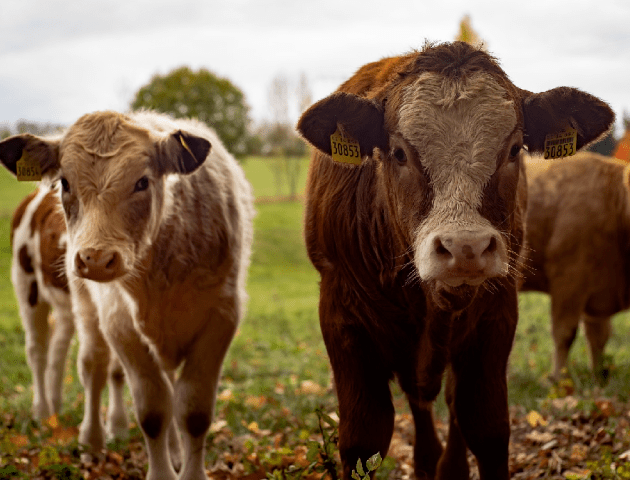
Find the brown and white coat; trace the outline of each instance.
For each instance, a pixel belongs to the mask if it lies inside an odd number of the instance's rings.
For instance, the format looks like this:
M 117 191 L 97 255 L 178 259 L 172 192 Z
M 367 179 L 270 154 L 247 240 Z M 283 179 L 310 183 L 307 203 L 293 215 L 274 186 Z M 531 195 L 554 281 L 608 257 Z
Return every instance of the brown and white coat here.
M 27 360 L 33 376 L 33 416 L 38 420 L 60 412 L 62 405 L 62 395 L 65 366 L 68 351 L 75 329 L 71 298 L 64 263 L 67 238 L 65 222 L 57 188 L 48 181 L 44 181 L 20 203 L 14 213 L 11 228 L 12 261 L 11 276 L 25 333 Z M 120 364 L 114 359 L 110 367 L 109 403 L 107 429 L 108 437 L 123 435 L 127 428 L 127 422 L 122 393 L 124 378 Z
M 78 440 L 95 448 L 102 446 L 104 436 L 99 417 L 101 391 L 106 380 L 110 346 L 121 361 L 132 393 L 137 420 L 143 431 L 149 455 L 149 480 L 178 478 L 190 480 L 206 478 L 204 466 L 205 437 L 212 418 L 221 366 L 226 352 L 245 310 L 245 283 L 253 234 L 253 196 L 241 168 L 220 143 L 218 137 L 202 123 L 190 120 L 177 120 L 153 112 L 138 112 L 127 115 L 101 111 L 82 117 L 58 139 L 52 140 L 26 135 L 11 137 L 0 143 L 0 160 L 15 174 L 17 161 L 24 155 L 39 161 L 44 176 L 60 179 L 60 198 L 67 225 L 66 268 L 80 340 L 79 369 L 86 396 L 86 413 Z M 174 420 L 182 433 L 184 455 L 182 460 Z

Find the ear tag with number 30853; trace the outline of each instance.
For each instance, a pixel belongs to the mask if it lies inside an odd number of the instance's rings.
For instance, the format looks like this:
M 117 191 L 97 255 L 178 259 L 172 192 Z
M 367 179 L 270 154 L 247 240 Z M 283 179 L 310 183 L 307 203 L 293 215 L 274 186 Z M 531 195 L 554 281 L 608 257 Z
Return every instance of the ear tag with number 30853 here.
M 21 158 L 16 163 L 16 176 L 18 181 L 39 181 L 42 177 L 40 164 L 38 160 L 29 156 L 24 148 Z
M 572 128 L 568 128 L 561 132 L 553 134 L 549 134 L 545 137 L 544 152 L 544 159 L 552 159 L 561 158 L 573 155 L 577 152 L 577 130 Z
M 361 156 L 359 143 L 342 135 L 339 129 L 337 129 L 334 134 L 330 135 L 332 156 L 334 161 L 342 163 L 347 163 L 357 165 L 361 165 Z

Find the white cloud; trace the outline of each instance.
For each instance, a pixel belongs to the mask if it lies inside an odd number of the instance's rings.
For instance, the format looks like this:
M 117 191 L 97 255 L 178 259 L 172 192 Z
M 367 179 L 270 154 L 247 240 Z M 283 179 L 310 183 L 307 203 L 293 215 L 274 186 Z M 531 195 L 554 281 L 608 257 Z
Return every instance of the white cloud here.
M 100 109 L 124 110 L 134 92 L 156 73 L 163 74 L 179 66 L 204 67 L 231 80 L 244 91 L 256 119 L 268 116 L 267 92 L 273 76 L 281 72 L 295 82 L 302 71 L 308 74 L 315 100 L 327 95 L 364 63 L 421 47 L 425 39 L 452 40 L 465 13 L 470 14 L 474 26 L 517 86 L 537 92 L 561 85 L 577 86 L 609 101 L 620 115 L 623 108 L 630 109 L 630 93 L 626 79 L 630 77 L 630 3 L 625 0 L 601 0 L 595 10 L 590 0 L 532 1 L 526 5 L 492 1 L 461 1 L 433 2 L 428 6 L 414 0 L 342 2 L 330 0 L 292 1 L 230 0 L 223 1 L 189 0 L 175 3 L 164 0 L 106 0 L 5 0 L 0 23 L 0 122 L 13 122 L 21 118 L 69 123 L 85 112 Z

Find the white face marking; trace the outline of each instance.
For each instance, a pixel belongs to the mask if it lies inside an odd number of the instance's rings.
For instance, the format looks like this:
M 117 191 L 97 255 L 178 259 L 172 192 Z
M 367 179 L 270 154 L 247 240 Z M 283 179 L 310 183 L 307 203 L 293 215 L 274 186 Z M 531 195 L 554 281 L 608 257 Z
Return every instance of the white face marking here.
M 487 74 L 477 74 L 465 82 L 448 80 L 436 74 L 423 74 L 417 81 L 406 88 L 400 115 L 399 127 L 402 134 L 418 151 L 422 163 L 429 173 L 434 191 L 434 208 L 438 211 L 447 210 L 450 217 L 460 218 L 481 206 L 483 188 L 495 171 L 497 155 L 507 137 L 516 126 L 516 115 L 512 101 L 507 99 L 505 90 Z
M 481 216 L 478 211 L 482 204 L 483 190 L 496 169 L 498 156 L 506 140 L 516 127 L 517 119 L 513 102 L 507 96 L 507 92 L 490 75 L 478 73 L 465 80 L 457 79 L 447 79 L 435 73 L 425 73 L 414 82 L 405 88 L 399 122 L 399 132 L 417 151 L 421 162 L 428 172 L 433 190 L 433 208 L 418 230 L 415 244 L 416 262 L 421 277 L 432 276 L 425 253 L 433 249 L 427 244 L 428 236 L 435 233 L 455 235 L 462 231 L 471 232 L 493 228 L 489 221 Z M 499 256 L 506 260 L 505 246 L 499 245 Z

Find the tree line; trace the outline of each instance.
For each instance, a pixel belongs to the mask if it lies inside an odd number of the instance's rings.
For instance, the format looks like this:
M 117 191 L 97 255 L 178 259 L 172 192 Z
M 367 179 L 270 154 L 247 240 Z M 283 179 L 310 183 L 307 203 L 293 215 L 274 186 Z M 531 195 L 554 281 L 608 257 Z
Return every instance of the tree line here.
M 295 183 L 301 164 L 290 160 L 304 157 L 307 153 L 307 145 L 297 136 L 289 114 L 289 103 L 297 103 L 298 113 L 306 109 L 312 102 L 312 95 L 306 74 L 300 75 L 296 88 L 291 89 L 289 79 L 281 73 L 272 79 L 268 92 L 270 118 L 256 124 L 250 119 L 250 110 L 243 92 L 229 80 L 218 76 L 204 68 L 195 71 L 184 65 L 164 75 L 156 74 L 136 92 L 130 104 L 131 109 L 149 108 L 178 117 L 194 117 L 206 123 L 215 130 L 228 149 L 238 158 L 253 155 L 285 160 L 273 168 L 278 181 L 283 174 L 287 176 L 289 184 Z M 62 129 L 63 125 L 22 120 L 13 125 L 0 125 L 0 139 L 19 133 L 42 135 L 53 133 Z M 589 150 L 608 156 L 613 155 L 619 139 L 612 130 L 607 136 L 590 146 Z M 482 43 L 470 25 L 470 20 L 465 17 L 460 27 L 460 39 Z M 630 114 L 624 112 L 622 121 L 626 131 L 630 130 Z
M 256 124 L 250 119 L 250 109 L 243 91 L 226 78 L 222 78 L 203 68 L 195 71 L 184 65 L 164 75 L 156 74 L 135 93 L 129 107 L 133 110 L 144 108 L 151 109 L 170 114 L 176 118 L 189 117 L 197 118 L 214 129 L 230 152 L 239 158 L 249 155 L 303 157 L 306 153 L 306 146 L 297 135 L 289 119 L 288 110 L 290 92 L 288 78 L 280 74 L 273 79 L 269 91 L 270 119 Z M 38 135 L 50 134 L 63 129 L 62 125 L 21 120 L 13 125 L 0 125 L 0 139 L 19 133 L 30 133 Z M 300 106 L 306 108 L 311 100 L 307 77 L 302 74 L 296 93 L 299 97 Z

